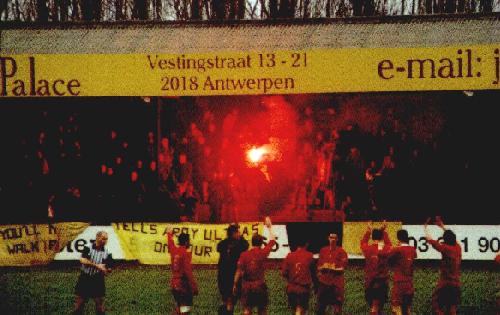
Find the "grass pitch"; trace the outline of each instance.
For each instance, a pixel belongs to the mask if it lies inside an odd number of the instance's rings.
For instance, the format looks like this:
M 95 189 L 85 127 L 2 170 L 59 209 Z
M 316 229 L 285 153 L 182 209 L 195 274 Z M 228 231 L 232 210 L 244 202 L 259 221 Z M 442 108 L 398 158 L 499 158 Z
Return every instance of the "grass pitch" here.
M 10 268 L 0 269 L 0 314 L 70 314 L 73 306 L 73 292 L 79 272 L 77 267 L 37 267 L 28 269 Z M 117 268 L 106 278 L 107 294 L 106 300 L 107 314 L 170 314 L 175 304 L 169 288 L 170 272 L 167 266 L 154 266 L 126 265 Z M 459 314 L 474 315 L 494 315 L 499 279 L 498 273 L 484 268 L 464 268 L 462 270 L 462 301 Z M 217 314 L 217 308 L 220 303 L 216 277 L 217 271 L 211 268 L 195 269 L 195 273 L 200 289 L 200 295 L 194 298 L 194 314 Z M 346 299 L 344 307 L 344 314 L 367 314 L 368 310 L 364 299 L 363 280 L 363 270 L 361 266 L 349 266 L 346 272 Z M 416 268 L 415 280 L 416 294 L 414 300 L 413 314 L 431 314 L 431 295 L 438 277 L 438 267 Z M 266 274 L 267 283 L 269 288 L 270 304 L 268 310 L 268 314 L 290 314 L 284 289 L 285 283 L 276 268 L 269 268 Z M 86 314 L 95 314 L 93 300 L 86 305 Z M 315 298 L 313 294 L 310 304 L 310 309 L 314 309 Z M 388 304 L 383 314 L 390 314 Z M 236 314 L 241 313 L 238 307 Z

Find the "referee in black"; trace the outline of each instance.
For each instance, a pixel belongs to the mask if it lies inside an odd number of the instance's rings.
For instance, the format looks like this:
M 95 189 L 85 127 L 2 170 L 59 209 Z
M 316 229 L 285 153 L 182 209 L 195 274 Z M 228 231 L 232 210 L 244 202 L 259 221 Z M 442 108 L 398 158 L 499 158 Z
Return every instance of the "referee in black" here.
M 239 258 L 242 252 L 246 251 L 249 247 L 249 243 L 242 237 L 239 231 L 239 225 L 234 223 L 227 228 L 227 238 L 218 243 L 217 250 L 219 252 L 220 256 L 218 264 L 218 286 L 222 299 L 223 305 L 220 306 L 218 312 L 221 315 L 229 315 L 233 314 L 235 305 L 237 301 L 237 296 L 233 295 L 233 284 Z
M 81 272 L 75 288 L 75 308 L 73 314 L 78 315 L 83 314 L 85 305 L 88 299 L 91 298 L 94 300 L 96 307 L 96 314 L 101 315 L 105 314 L 104 300 L 105 292 L 105 282 L 104 278 L 107 273 L 111 272 L 110 266 L 112 262 L 112 256 L 105 247 L 108 240 L 108 236 L 106 232 L 100 230 L 96 235 L 96 241 L 91 247 L 85 246 L 80 259 L 81 264 Z

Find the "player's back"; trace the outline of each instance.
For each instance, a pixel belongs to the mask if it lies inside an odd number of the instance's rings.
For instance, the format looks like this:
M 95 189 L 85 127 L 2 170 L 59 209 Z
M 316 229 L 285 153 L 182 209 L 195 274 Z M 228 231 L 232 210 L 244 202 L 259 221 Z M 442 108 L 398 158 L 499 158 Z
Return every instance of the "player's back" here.
M 460 266 L 462 258 L 462 252 L 460 244 L 456 243 L 454 245 L 450 245 L 434 240 L 429 240 L 429 243 L 438 251 L 442 254 L 442 258 L 440 266 L 440 279 L 439 281 L 441 285 L 445 285 L 460 286 Z
M 462 258 L 461 247 L 458 243 L 454 245 L 450 245 L 442 244 L 444 250 L 442 251 L 441 271 L 440 281 L 444 284 L 447 284 L 459 286 L 460 284 L 460 267 Z
M 243 272 L 243 281 L 264 281 L 264 263 L 267 256 L 263 249 L 257 248 L 254 248 L 242 253 L 240 258 L 240 262 L 241 268 Z
M 305 249 L 299 247 L 296 251 L 289 253 L 285 259 L 284 265 L 283 272 L 289 283 L 290 284 L 296 284 L 306 286 L 310 285 L 312 282 L 311 270 L 311 266 L 313 262 L 313 254 Z
M 236 267 L 238 260 L 242 253 L 248 249 L 248 242 L 243 239 L 235 240 L 229 238 L 221 241 L 217 246 L 217 250 L 220 254 L 218 263 L 219 271 L 226 273 L 230 273 L 234 274 L 236 270 Z
M 389 277 L 389 269 L 388 258 L 390 247 L 388 246 L 384 246 L 381 244 L 372 244 L 365 247 L 363 251 L 365 258 L 365 279 L 367 284 L 369 283 L 374 279 L 384 279 Z
M 392 268 L 394 272 L 394 281 L 413 281 L 414 267 L 414 260 L 416 259 L 417 255 L 416 251 L 414 247 L 409 245 L 403 245 L 395 247 L 391 250 Z
M 190 264 L 191 253 L 187 251 L 185 247 L 179 246 L 181 247 L 176 247 L 172 248 L 170 253 L 171 255 L 171 267 L 172 273 L 171 284 L 172 288 L 180 290 L 188 286 L 188 279 L 186 276 L 186 264 Z

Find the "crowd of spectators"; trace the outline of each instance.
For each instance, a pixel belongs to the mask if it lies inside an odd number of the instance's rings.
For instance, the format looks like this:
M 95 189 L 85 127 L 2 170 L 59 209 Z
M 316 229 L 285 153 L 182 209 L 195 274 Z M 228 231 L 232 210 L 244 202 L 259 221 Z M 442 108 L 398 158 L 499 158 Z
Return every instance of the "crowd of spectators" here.
M 245 137 L 245 115 L 238 105 L 194 98 L 165 99 L 123 98 L 81 99 L 78 104 L 66 104 L 62 101 L 30 100 L 31 104 L 13 104 L 2 109 L 3 118 L 17 122 L 2 133 L 2 143 L 12 149 L 4 154 L 4 175 L 0 183 L 3 208 L 9 208 L 6 221 L 41 220 L 48 217 L 57 220 L 123 221 L 128 220 L 209 220 L 213 222 L 252 219 L 251 211 L 263 207 L 264 194 L 272 195 L 266 184 L 281 175 L 278 171 L 244 168 L 244 157 L 227 155 L 238 138 Z M 434 110 L 433 122 L 416 120 L 416 111 L 403 102 L 376 107 L 343 104 L 341 100 L 316 100 L 295 106 L 291 98 L 286 106 L 293 109 L 296 120 L 290 127 L 297 129 L 295 150 L 297 156 L 292 169 L 293 179 L 280 194 L 280 209 L 298 213 L 313 210 L 326 210 L 334 212 L 334 220 L 403 219 L 420 219 L 436 209 L 455 206 L 443 202 L 442 186 L 453 186 L 456 177 L 466 179 L 468 175 L 468 155 L 457 156 L 458 146 L 466 143 L 454 140 L 457 136 L 441 116 L 447 113 Z M 254 186 L 242 184 L 248 176 L 259 179 Z M 367 115 L 359 115 L 361 107 L 367 110 Z

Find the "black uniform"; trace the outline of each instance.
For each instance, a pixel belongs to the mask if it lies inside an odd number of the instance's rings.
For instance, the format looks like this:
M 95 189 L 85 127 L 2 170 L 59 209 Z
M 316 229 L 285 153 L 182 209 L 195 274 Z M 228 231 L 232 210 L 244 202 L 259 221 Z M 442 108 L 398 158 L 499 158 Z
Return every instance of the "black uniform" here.
M 218 287 L 223 299 L 234 298 L 232 291 L 234 279 L 237 268 L 237 264 L 241 254 L 249 248 L 249 243 L 242 237 L 237 240 L 230 238 L 223 239 L 217 246 L 217 250 L 220 254 L 218 265 Z

